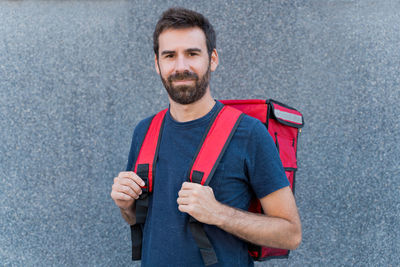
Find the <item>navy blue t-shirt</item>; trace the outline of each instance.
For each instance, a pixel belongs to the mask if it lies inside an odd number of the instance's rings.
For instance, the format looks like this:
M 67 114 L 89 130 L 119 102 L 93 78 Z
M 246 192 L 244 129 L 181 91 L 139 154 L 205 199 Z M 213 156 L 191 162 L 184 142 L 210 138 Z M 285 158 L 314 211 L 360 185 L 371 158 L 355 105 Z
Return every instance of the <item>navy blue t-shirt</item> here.
M 153 192 L 150 196 L 148 213 L 143 233 L 142 266 L 204 266 L 200 253 L 188 225 L 188 214 L 179 211 L 177 202 L 178 194 L 183 182 L 187 181 L 187 175 L 190 164 L 205 131 L 213 115 L 221 104 L 218 100 L 212 110 L 202 118 L 187 122 L 176 122 L 167 111 L 166 115 L 153 184 Z M 289 185 L 274 143 L 266 128 L 260 121 L 249 116 L 244 116 L 223 156 L 209 185 L 213 190 L 217 200 L 229 206 L 240 209 L 247 210 L 251 199 L 254 194 L 260 198 Z M 253 266 L 253 262 L 248 253 L 246 242 L 212 225 L 204 225 L 205 230 L 217 254 L 218 262 L 215 266 Z M 147 118 L 140 122 L 134 132 L 128 161 L 127 170 L 131 171 L 150 122 L 152 118 Z

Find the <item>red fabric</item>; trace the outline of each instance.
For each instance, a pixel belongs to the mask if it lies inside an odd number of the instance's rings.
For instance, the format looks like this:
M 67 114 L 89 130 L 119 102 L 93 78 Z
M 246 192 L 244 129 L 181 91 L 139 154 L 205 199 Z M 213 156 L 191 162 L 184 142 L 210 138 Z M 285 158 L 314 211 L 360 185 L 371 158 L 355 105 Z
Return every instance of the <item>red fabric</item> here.
M 262 247 L 261 254 L 261 258 L 271 257 L 278 256 L 284 256 L 288 254 L 288 250 L 275 248 Z
M 268 125 L 268 130 L 273 139 L 276 144 L 278 138 L 278 142 L 279 152 L 282 163 L 285 168 L 297 168 L 296 152 L 297 144 L 297 135 L 298 129 L 293 127 L 286 126 L 280 123 L 273 119 L 270 119 Z
M 193 165 L 190 175 L 190 179 L 192 182 L 192 177 L 193 171 L 200 171 L 204 173 L 201 183 L 203 185 L 207 179 L 225 144 L 233 128 L 242 112 L 227 106 L 224 106 L 216 118 L 208 133 L 200 150 Z
M 294 182 L 294 171 L 285 171 L 285 173 L 290 183 L 290 186 L 293 192 L 294 188 L 293 189 Z
M 265 100 L 255 99 L 251 99 L 253 100 L 220 100 L 224 105 L 228 105 L 237 109 L 248 115 L 249 115 L 258 119 L 264 123 L 266 123 L 268 107 Z
M 268 131 L 272 137 L 275 143 L 278 138 L 278 144 L 279 152 L 282 163 L 285 168 L 297 168 L 296 152 L 297 146 L 297 138 L 298 130 L 297 128 L 284 125 L 274 119 L 269 118 L 268 123 Z M 265 100 L 221 100 L 222 103 L 236 108 L 249 115 L 258 119 L 266 125 L 267 118 L 268 106 Z M 289 251 L 284 249 L 280 249 L 265 247 L 261 247 L 261 253 L 257 250 L 248 250 L 251 256 L 256 259 L 263 259 L 275 256 L 284 256 L 288 255 Z M 254 197 L 250 204 L 249 211 L 256 213 L 263 213 L 262 207 L 260 201 Z M 302 114 L 298 111 L 281 106 L 275 103 L 272 103 L 275 109 L 297 115 L 302 116 Z M 294 171 L 284 171 L 290 183 L 290 186 L 293 191 L 294 175 Z M 296 122 L 288 121 L 294 123 Z
M 145 137 L 138 156 L 135 166 L 135 173 L 137 173 L 137 166 L 140 164 L 149 164 L 149 172 L 148 176 L 149 186 L 149 192 L 152 192 L 153 178 L 153 169 L 154 159 L 156 152 L 158 140 L 162 123 L 165 115 L 167 111 L 167 108 L 154 116 Z
M 231 106 L 233 105 L 240 104 L 240 105 L 247 104 L 265 104 L 266 102 L 266 100 L 258 99 L 241 99 L 239 100 L 235 99 L 231 99 L 229 100 L 220 100 L 223 104 Z

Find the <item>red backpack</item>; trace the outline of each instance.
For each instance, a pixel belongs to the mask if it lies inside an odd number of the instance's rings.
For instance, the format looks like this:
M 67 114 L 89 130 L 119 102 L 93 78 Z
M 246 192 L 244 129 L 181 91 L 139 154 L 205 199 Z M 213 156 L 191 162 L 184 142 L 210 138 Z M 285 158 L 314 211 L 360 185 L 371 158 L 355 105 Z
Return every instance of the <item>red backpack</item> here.
M 224 106 L 216 113 L 204 135 L 198 151 L 193 160 L 188 179 L 192 182 L 208 185 L 220 160 L 230 141 L 243 115 L 247 114 L 258 119 L 266 126 L 276 145 L 291 188 L 294 194 L 295 174 L 297 167 L 297 147 L 298 135 L 304 124 L 303 115 L 295 109 L 273 100 L 260 100 L 221 100 Z M 136 202 L 136 224 L 131 227 L 132 249 L 132 259 L 139 261 L 141 257 L 142 231 L 146 218 L 148 206 L 148 197 L 152 192 L 152 183 L 161 135 L 166 108 L 154 116 L 144 139 L 136 161 L 134 170 L 146 183 L 141 196 Z M 217 263 L 218 259 L 201 223 L 197 222 L 194 218 L 190 218 L 189 225 L 194 238 L 199 248 L 205 265 L 211 265 Z M 264 247 L 248 243 L 249 252 L 253 259 L 259 261 L 272 258 L 281 257 L 288 258 L 289 250 Z M 263 213 L 260 202 L 255 197 L 250 204 L 249 212 Z

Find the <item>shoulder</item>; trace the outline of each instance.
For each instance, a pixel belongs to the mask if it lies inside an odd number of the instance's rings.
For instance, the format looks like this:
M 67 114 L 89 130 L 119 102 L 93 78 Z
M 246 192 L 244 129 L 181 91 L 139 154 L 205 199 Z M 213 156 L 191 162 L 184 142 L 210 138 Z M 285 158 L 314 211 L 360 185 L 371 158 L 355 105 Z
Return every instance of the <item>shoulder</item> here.
M 266 130 L 266 126 L 259 120 L 246 114 L 245 113 L 240 124 L 242 124 L 242 126 L 246 127 L 252 130 L 261 131 L 259 130 L 264 131 Z
M 242 136 L 246 138 L 249 138 L 249 140 L 256 140 L 260 138 L 263 139 L 267 137 L 267 139 L 270 138 L 266 125 L 265 125 L 259 120 L 255 118 L 248 115 L 244 114 L 238 126 L 237 131 L 237 135 Z
M 134 130 L 133 136 L 137 138 L 145 135 L 155 114 L 154 114 L 150 116 L 145 118 L 140 121 L 139 122 L 136 126 Z
M 126 169 L 127 171 L 131 171 L 140 148 L 148 129 L 151 121 L 154 116 L 154 115 L 151 116 L 141 120 L 136 126 L 133 132 L 128 160 L 128 161 Z
M 142 142 L 147 132 L 154 115 L 142 119 L 140 122 L 139 120 L 139 122 L 134 129 L 132 137 L 131 149 L 133 148 L 138 149 L 138 148 Z
M 259 120 L 255 118 L 245 114 L 243 116 L 232 138 L 231 142 L 232 146 L 242 151 L 247 151 L 251 148 L 256 149 L 260 144 L 264 149 L 265 146 L 270 147 L 273 142 L 272 138 L 268 132 L 267 127 Z
M 258 159 L 258 154 L 268 155 L 270 155 L 276 148 L 275 144 L 265 124 L 264 124 L 259 120 L 245 114 L 242 118 L 232 138 L 230 148 L 240 151 L 240 157 L 247 162 L 252 162 Z

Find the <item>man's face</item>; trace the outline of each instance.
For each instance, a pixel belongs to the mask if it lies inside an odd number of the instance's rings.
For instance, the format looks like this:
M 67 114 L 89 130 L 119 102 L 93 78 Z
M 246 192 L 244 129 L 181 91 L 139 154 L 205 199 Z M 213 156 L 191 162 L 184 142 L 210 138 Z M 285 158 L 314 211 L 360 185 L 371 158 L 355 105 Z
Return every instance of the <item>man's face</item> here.
M 210 62 L 207 50 L 205 34 L 200 28 L 195 27 L 184 29 L 169 29 L 162 32 L 159 37 L 159 55 L 156 59 L 156 68 L 167 91 L 170 98 L 177 103 L 185 105 L 193 103 L 202 98 L 209 89 L 210 72 L 215 70 L 218 63 L 215 59 L 217 57 L 216 50 L 213 54 Z

